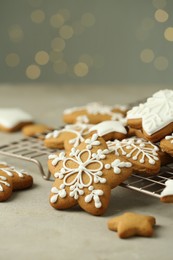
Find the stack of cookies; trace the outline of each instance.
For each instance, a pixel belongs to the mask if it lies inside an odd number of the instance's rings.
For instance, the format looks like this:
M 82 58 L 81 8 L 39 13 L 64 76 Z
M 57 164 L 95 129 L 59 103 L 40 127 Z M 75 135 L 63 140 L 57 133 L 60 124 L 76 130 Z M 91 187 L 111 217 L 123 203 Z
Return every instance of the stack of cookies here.
M 71 108 L 64 111 L 63 119 L 66 124 L 62 129 L 51 132 L 46 135 L 44 142 L 46 147 L 56 149 L 62 149 L 61 151 L 50 155 L 48 161 L 48 167 L 55 179 L 50 196 L 50 204 L 57 209 L 66 209 L 78 204 L 86 211 L 94 215 L 102 215 L 107 208 L 110 200 L 111 190 L 127 179 L 133 172 L 144 175 L 149 176 L 158 174 L 161 166 L 172 162 L 173 150 L 173 90 L 161 90 L 148 99 L 145 103 L 141 104 L 130 109 L 126 106 L 107 106 L 96 103 L 92 103 L 82 107 Z M 169 184 L 169 189 L 167 186 L 162 193 L 162 200 L 165 201 L 173 197 L 173 183 Z

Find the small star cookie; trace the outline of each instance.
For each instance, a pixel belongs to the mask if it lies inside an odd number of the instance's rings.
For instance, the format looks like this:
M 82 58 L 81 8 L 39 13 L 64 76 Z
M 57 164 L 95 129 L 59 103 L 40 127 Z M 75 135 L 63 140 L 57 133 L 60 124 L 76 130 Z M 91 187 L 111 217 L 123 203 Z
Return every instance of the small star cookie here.
M 161 193 L 160 195 L 161 197 L 160 196 L 160 201 L 167 203 L 173 203 L 173 180 L 171 179 L 167 180 L 165 183 L 165 187 Z
M 128 238 L 134 236 L 138 236 L 151 237 L 153 234 L 153 227 L 155 224 L 155 218 L 151 216 L 141 215 L 143 214 L 138 214 L 130 212 L 127 212 L 117 217 L 113 218 L 108 221 L 108 228 L 113 231 L 117 231 L 120 238 Z
M 0 162 L 0 201 L 4 201 L 8 199 L 11 196 L 12 192 L 13 191 L 26 189 L 32 186 L 33 182 L 33 180 L 32 176 L 28 175 L 28 173 L 23 170 L 16 169 L 15 167 L 7 165 L 8 164 L 4 162 Z
M 131 175 L 132 171 L 132 164 L 124 159 L 111 153 L 106 144 L 103 138 L 99 137 L 96 133 L 85 140 L 77 147 L 73 147 L 70 151 L 49 155 L 48 165 L 50 172 L 55 176 L 55 181 L 51 190 L 50 201 L 51 206 L 57 209 L 66 209 L 78 204 L 86 211 L 94 215 L 102 215 L 107 208 L 110 200 L 111 189 L 117 186 Z

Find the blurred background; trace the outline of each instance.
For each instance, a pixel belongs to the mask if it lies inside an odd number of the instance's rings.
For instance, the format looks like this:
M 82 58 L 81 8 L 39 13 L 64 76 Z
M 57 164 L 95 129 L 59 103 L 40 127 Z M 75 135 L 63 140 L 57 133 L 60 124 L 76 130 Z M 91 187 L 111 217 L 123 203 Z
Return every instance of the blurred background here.
M 172 13 L 173 7 L 173 1 L 169 0 L 53 0 L 0 0 L 0 83 L 43 82 L 49 83 L 98 84 L 160 84 L 171 85 L 173 82 L 173 17 Z

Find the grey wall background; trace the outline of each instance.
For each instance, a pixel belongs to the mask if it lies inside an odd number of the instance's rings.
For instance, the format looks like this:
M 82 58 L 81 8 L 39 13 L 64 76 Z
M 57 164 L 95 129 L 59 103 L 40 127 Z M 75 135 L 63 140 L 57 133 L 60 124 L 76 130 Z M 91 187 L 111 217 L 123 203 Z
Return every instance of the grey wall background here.
M 0 0 L 0 82 L 40 82 L 67 83 L 116 84 L 123 83 L 134 84 L 173 84 L 173 1 L 169 0 L 75 0 Z

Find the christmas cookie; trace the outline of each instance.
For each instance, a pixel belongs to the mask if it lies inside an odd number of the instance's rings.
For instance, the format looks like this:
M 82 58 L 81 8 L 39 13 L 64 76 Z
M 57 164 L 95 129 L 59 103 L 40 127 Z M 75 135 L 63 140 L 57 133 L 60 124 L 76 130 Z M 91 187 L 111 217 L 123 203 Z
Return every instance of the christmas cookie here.
M 133 168 L 135 172 L 139 173 L 143 173 L 154 174 L 159 172 L 161 163 L 159 155 L 159 148 L 155 145 L 150 142 L 140 138 L 134 137 L 130 138 L 124 139 L 122 141 L 116 140 L 107 142 L 107 144 L 110 150 L 114 151 L 114 152 L 117 156 L 121 156 L 125 158 L 130 161 L 133 165 Z
M 160 145 L 160 146 L 162 150 L 163 151 L 171 155 L 172 157 L 173 155 L 173 133 L 172 133 L 169 135 L 165 136 L 165 138 L 161 140 Z
M 55 176 L 55 181 L 51 190 L 50 199 L 50 204 L 57 209 L 66 209 L 78 204 L 86 211 L 94 215 L 102 215 L 108 206 L 110 198 L 111 190 L 130 176 L 132 171 L 132 164 L 124 159 L 113 154 L 108 149 L 105 140 L 94 133 L 91 137 L 83 141 L 78 147 L 74 147 L 68 152 L 63 152 L 49 155 L 48 165 L 50 172 Z
M 96 124 L 106 120 L 111 120 L 122 121 L 124 122 L 125 118 L 124 120 L 127 111 L 127 107 L 125 106 L 106 106 L 99 103 L 90 103 L 83 107 L 76 107 L 67 109 L 64 111 L 63 118 L 65 123 L 72 124 L 77 122 L 79 123 L 92 124 Z
M 46 125 L 42 124 L 32 124 L 30 125 L 25 126 L 22 128 L 22 132 L 25 136 L 29 136 L 30 137 L 39 135 L 47 133 L 53 130 L 54 129 Z
M 21 190 L 26 189 L 32 186 L 33 182 L 33 180 L 32 176 L 28 175 L 28 173 L 23 170 L 16 169 L 15 167 L 11 166 L 10 166 L 4 162 L 0 162 L 0 201 L 4 201 L 6 200 L 11 196 L 12 192 L 13 191 L 17 190 Z
M 96 132 L 98 135 L 99 136 L 103 137 L 106 141 L 108 140 L 117 139 L 121 140 L 125 138 L 127 134 L 127 130 L 126 129 L 121 122 L 115 121 L 104 121 L 100 123 L 95 125 L 90 128 L 89 132 Z
M 118 236 L 121 238 L 128 238 L 134 236 L 138 236 L 151 237 L 153 234 L 153 226 L 155 225 L 156 221 L 154 217 L 150 216 L 143 215 L 130 212 L 127 212 L 117 217 L 113 218 L 108 221 L 108 227 L 110 230 L 118 232 Z
M 173 92 L 172 90 L 164 89 L 166 90 L 161 90 L 157 92 L 151 97 L 147 99 L 146 103 L 141 104 L 138 106 L 134 107 L 130 110 L 127 113 L 127 123 L 130 127 L 141 130 L 141 132 L 144 138 L 150 141 L 155 142 L 159 141 L 167 135 L 173 132 Z
M 34 121 L 33 120 L 32 116 L 27 113 L 24 111 L 18 108 L 0 108 L 0 129 L 1 131 L 12 132 L 20 130 L 23 126 L 30 124 Z
M 59 130 L 55 130 L 52 132 L 48 133 L 45 137 L 44 143 L 46 147 L 54 149 L 64 149 L 64 145 L 67 150 L 71 149 L 73 146 L 76 147 L 82 142 L 83 142 L 86 137 L 90 134 L 89 131 L 92 125 L 84 124 L 79 124 L 81 123 L 77 124 L 67 125 L 66 126 Z
M 173 180 L 171 179 L 170 179 L 166 181 L 165 184 L 166 187 L 164 188 L 160 195 L 161 196 L 160 199 L 162 202 L 169 203 L 173 203 Z

